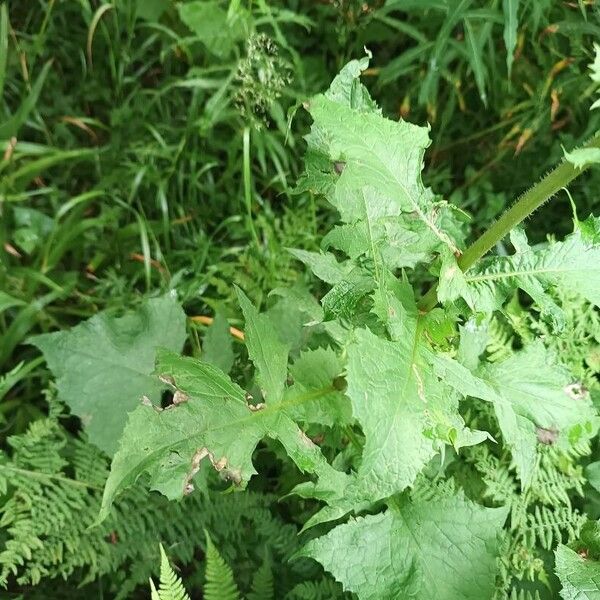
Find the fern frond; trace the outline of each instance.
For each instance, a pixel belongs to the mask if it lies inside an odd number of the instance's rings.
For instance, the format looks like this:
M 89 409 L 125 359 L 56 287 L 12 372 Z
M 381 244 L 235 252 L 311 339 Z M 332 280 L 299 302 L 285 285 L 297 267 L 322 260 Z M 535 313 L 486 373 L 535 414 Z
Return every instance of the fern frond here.
M 315 581 L 309 581 L 298 584 L 285 596 L 285 600 L 338 600 L 344 597 L 343 591 L 341 586 L 338 582 L 325 578 Z
M 525 589 L 516 590 L 514 587 L 511 592 L 508 600 L 541 600 L 540 593 L 536 590 L 537 591 L 523 590 Z
M 560 542 L 570 543 L 577 538 L 585 521 L 586 517 L 566 506 L 562 507 L 550 507 L 538 505 L 534 507 L 533 512 L 527 515 L 527 524 L 520 533 L 528 547 L 539 546 L 547 550 L 555 548 Z
M 519 494 L 519 486 L 513 471 L 511 470 L 509 458 L 501 457 L 492 454 L 486 444 L 481 446 L 472 448 L 468 454 L 467 459 L 472 460 L 476 469 L 480 472 L 485 485 L 484 498 L 491 500 L 500 505 L 512 505 Z
M 256 572 L 253 578 L 251 590 L 247 597 L 247 600 L 275 600 L 273 575 L 270 561 L 267 557 L 263 562 L 260 568 Z
M 206 533 L 206 564 L 204 592 L 204 600 L 239 600 L 239 593 L 233 577 L 233 573 L 230 566 L 225 562 L 214 545 L 207 531 Z
M 565 328 L 560 332 L 553 331 L 551 327 L 532 313 L 528 313 L 529 321 L 529 326 L 534 335 L 542 339 L 547 347 L 552 349 L 573 374 L 575 378 L 590 388 L 598 388 L 598 380 L 597 376 L 600 371 L 600 312 L 592 305 L 574 292 L 562 289 L 554 291 L 556 301 L 561 305 L 565 318 Z
M 445 479 L 432 480 L 423 475 L 419 475 L 415 481 L 411 490 L 411 498 L 415 501 L 425 501 L 440 500 L 451 497 L 456 494 L 456 485 L 453 478 Z
M 151 578 L 150 581 L 152 600 L 191 600 L 183 586 L 181 579 L 175 574 L 161 543 L 160 545 L 161 564 L 160 567 L 160 581 L 158 591 L 155 587 Z
M 267 494 L 253 493 L 218 495 L 218 502 L 200 493 L 191 494 L 179 503 L 172 503 L 158 494 L 148 494 L 143 485 L 135 486 L 119 498 L 106 522 L 90 529 L 98 515 L 104 483 L 108 473 L 108 459 L 93 446 L 68 434 L 55 419 L 43 419 L 33 423 L 25 434 L 10 437 L 11 456 L 0 452 L 0 584 L 51 585 L 50 579 L 72 580 L 83 585 L 101 578 L 106 593 L 115 599 L 131 597 L 137 586 L 146 584 L 157 560 L 159 541 L 172 548 L 172 559 L 182 564 L 191 563 L 207 527 L 214 532 L 225 560 L 236 564 L 236 575 L 241 584 L 249 590 L 254 573 L 263 560 L 265 547 L 275 557 L 280 573 L 287 572 L 286 578 L 313 577 L 313 572 L 301 572 L 297 565 L 287 566 L 287 559 L 298 548 L 297 529 L 283 521 L 270 510 L 275 498 Z
M 514 345 L 515 337 L 512 328 L 494 316 L 489 322 L 487 331 L 488 335 L 487 351 L 488 357 L 489 362 L 499 362 L 511 356 L 514 352 Z
M 571 506 L 571 500 L 568 492 L 574 492 L 583 497 L 583 486 L 585 482 L 582 466 L 575 463 L 569 454 L 549 446 L 539 446 L 537 466 L 534 472 L 530 490 L 531 499 L 550 506 Z

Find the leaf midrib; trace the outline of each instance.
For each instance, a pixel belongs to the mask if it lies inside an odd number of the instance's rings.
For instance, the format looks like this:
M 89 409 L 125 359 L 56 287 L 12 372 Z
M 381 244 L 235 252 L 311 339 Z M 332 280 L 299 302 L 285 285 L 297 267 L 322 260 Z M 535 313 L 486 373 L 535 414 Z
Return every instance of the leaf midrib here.
M 558 268 L 554 268 L 534 269 L 495 273 L 490 273 L 474 276 L 466 276 L 466 281 L 469 283 L 514 277 L 537 275 L 551 274 L 574 273 L 579 272 L 588 273 L 596 269 L 582 268 Z M 600 271 L 600 268 L 596 270 Z

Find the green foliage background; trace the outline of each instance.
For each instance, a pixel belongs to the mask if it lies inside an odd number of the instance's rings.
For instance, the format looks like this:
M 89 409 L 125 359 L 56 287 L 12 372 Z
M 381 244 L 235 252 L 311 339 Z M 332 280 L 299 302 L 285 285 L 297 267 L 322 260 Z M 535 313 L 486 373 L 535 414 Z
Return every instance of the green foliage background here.
M 319 298 L 324 290 L 286 249 L 315 251 L 337 218 L 331 206 L 309 192 L 292 193 L 301 171 L 309 118 L 299 105 L 326 87 L 344 64 L 370 50 L 374 58 L 362 78 L 387 116 L 430 125 L 433 142 L 426 155 L 425 183 L 469 214 L 472 235 L 482 232 L 512 200 L 600 127 L 600 112 L 588 110 L 598 95 L 589 70 L 600 35 L 600 8 L 595 1 L 515 0 L 356 0 L 218 2 L 34 0 L 0 5 L 0 401 L 2 459 L 0 469 L 0 567 L 10 594 L 26 597 L 148 597 L 147 576 L 159 573 L 161 542 L 192 597 L 209 597 L 207 557 L 213 548 L 212 572 L 218 584 L 228 579 L 215 556 L 231 568 L 241 594 L 293 599 L 342 597 L 341 587 L 312 560 L 287 561 L 302 545 L 297 533 L 316 508 L 313 502 L 292 497 L 279 501 L 301 479 L 276 442 L 261 443 L 253 458 L 258 472 L 247 495 L 197 492 L 178 505 L 136 487 L 119 499 L 112 519 L 94 530 L 109 460 L 83 436 L 79 420 L 56 400 L 59 387 L 29 337 L 72 327 L 106 309 L 114 319 L 148 299 L 175 290 L 188 316 L 220 314 L 221 331 L 187 319 L 185 354 L 200 357 L 207 336 L 226 335 L 225 319 L 239 327 L 243 322 L 234 287 L 238 286 L 301 346 L 295 301 L 269 292 L 291 285 L 300 295 L 309 285 Z M 573 542 L 580 534 L 583 510 L 592 518 L 600 517 L 600 497 L 583 474 L 595 445 L 567 454 L 548 448 L 531 497 L 523 500 L 506 455 L 470 447 L 456 481 L 478 481 L 476 493 L 495 506 L 509 506 L 519 527 L 504 536 L 499 594 L 517 598 L 547 597 L 558 588 L 547 557 L 558 542 Z M 574 295 L 557 299 L 564 308 L 569 336 L 554 336 L 545 322 L 513 299 L 506 314 L 493 321 L 487 352 L 498 361 L 540 334 L 598 399 L 600 326 L 597 311 Z M 565 192 L 531 218 L 527 229 L 534 244 L 551 232 L 561 238 L 572 229 L 572 208 Z M 581 218 L 598 211 L 599 173 L 593 170 L 569 187 Z M 250 379 L 245 346 L 235 342 L 231 357 L 219 357 L 241 381 Z M 473 406 L 468 415 L 472 425 L 493 432 L 489 415 Z M 325 448 L 336 448 L 336 433 L 327 431 Z M 424 291 L 433 277 L 424 271 L 417 281 Z

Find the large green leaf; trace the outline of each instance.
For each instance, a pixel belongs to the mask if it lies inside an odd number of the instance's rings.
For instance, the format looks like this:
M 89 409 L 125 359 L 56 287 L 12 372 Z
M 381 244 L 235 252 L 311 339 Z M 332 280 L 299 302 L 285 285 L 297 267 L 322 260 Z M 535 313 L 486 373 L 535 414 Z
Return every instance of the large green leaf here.
M 334 529 L 326 535 L 310 542 L 299 552 L 299 556 L 308 556 L 317 560 L 343 584 L 345 590 L 355 592 L 360 600 L 397 600 L 404 597 L 419 600 L 484 600 L 492 596 L 496 571 L 496 537 L 506 518 L 507 510 L 484 508 L 466 500 L 461 495 L 444 500 L 411 502 L 406 500 L 382 513 L 354 519 Z
M 158 403 L 164 385 L 153 373 L 157 346 L 180 351 L 186 338 L 185 314 L 174 297 L 166 296 L 145 301 L 137 311 L 116 318 L 107 313 L 101 313 L 69 330 L 35 336 L 29 341 L 41 350 L 57 381 L 59 396 L 81 420 L 90 441 L 111 456 L 115 451 L 129 412 L 139 404 L 143 395 Z
M 376 300 L 376 309 L 381 319 L 386 321 L 393 341 L 377 336 L 368 329 L 357 329 L 347 349 L 347 394 L 351 401 L 353 415 L 361 426 L 365 439 L 360 465 L 356 473 L 348 476 L 341 495 L 335 490 L 326 489 L 323 481 L 304 484 L 296 488 L 296 493 L 306 496 L 313 495 L 326 501 L 328 505 L 308 522 L 307 526 L 338 517 L 351 510 L 360 508 L 397 493 L 412 485 L 420 472 L 435 454 L 447 443 L 458 447 L 478 443 L 487 437 L 487 433 L 467 431 L 458 412 L 458 401 L 452 389 L 434 374 L 429 359 L 429 354 L 414 300 L 406 287 L 400 286 L 395 293 L 387 292 Z M 405 294 L 401 302 L 397 294 Z
M 439 376 L 465 396 L 477 397 L 493 403 L 501 432 L 512 453 L 517 472 L 524 486 L 529 484 L 534 471 L 538 430 L 542 429 L 554 432 L 558 438 L 555 443 L 567 449 L 581 440 L 592 437 L 598 429 L 599 420 L 595 409 L 588 395 L 573 383 L 568 371 L 551 357 L 539 341 L 499 363 L 485 364 L 473 372 L 453 359 L 439 355 L 433 357 L 434 369 Z
M 245 333 L 248 350 L 257 370 L 256 378 L 264 394 L 264 403 L 250 404 L 245 392 L 219 369 L 209 364 L 171 352 L 159 352 L 156 372 L 173 386 L 176 401 L 172 407 L 162 410 L 146 402 L 131 413 L 118 450 L 114 457 L 105 490 L 101 518 L 105 516 L 114 498 L 120 491 L 129 486 L 144 472 L 148 475 L 150 487 L 173 499 L 180 498 L 193 489 L 192 480 L 206 458 L 222 476 L 243 488 L 255 472 L 252 462 L 252 454 L 261 438 L 268 437 L 278 439 L 292 459 L 302 471 L 316 474 L 328 488 L 339 489 L 344 476 L 329 465 L 318 448 L 295 423 L 290 415 L 296 415 L 299 406 L 330 395 L 335 391 L 332 380 L 319 389 L 314 388 L 283 398 L 287 372 L 287 349 L 277 338 L 274 329 L 264 314 L 259 314 L 246 297 L 240 292 L 240 300 L 246 318 Z
M 562 584 L 561 597 L 565 600 L 600 600 L 600 563 L 594 560 L 582 557 L 576 552 L 561 543 L 555 551 L 556 563 L 556 572 Z
M 341 249 L 354 259 L 364 254 L 382 254 L 382 258 L 389 268 L 412 265 L 428 257 L 441 245 L 457 252 L 457 242 L 447 232 L 448 221 L 454 219 L 449 205 L 438 203 L 430 190 L 423 185 L 421 178 L 424 152 L 430 142 L 427 128 L 385 118 L 359 80 L 360 73 L 368 66 L 368 59 L 347 64 L 334 80 L 328 92 L 312 98 L 307 107 L 314 121 L 307 139 L 306 170 L 299 183 L 298 190 L 308 190 L 323 195 L 338 209 L 345 224 L 333 230 L 324 240 L 324 245 Z

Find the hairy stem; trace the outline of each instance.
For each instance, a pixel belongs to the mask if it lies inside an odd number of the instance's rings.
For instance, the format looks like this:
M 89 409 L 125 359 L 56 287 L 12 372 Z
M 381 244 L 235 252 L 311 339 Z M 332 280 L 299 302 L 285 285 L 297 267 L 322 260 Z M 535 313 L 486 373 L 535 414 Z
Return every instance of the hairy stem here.
M 511 231 L 515 227 L 553 196 L 561 189 L 565 187 L 587 169 L 589 165 L 579 168 L 564 160 L 563 162 L 525 193 L 507 210 L 501 215 L 499 219 L 472 244 L 467 249 L 458 260 L 458 266 L 464 271 L 468 270 L 472 265 L 482 257 Z M 424 312 L 431 310 L 437 303 L 437 285 L 434 285 L 421 299 L 419 303 L 419 309 Z M 600 148 L 600 133 L 597 133 L 586 145 L 582 146 L 583 149 Z

